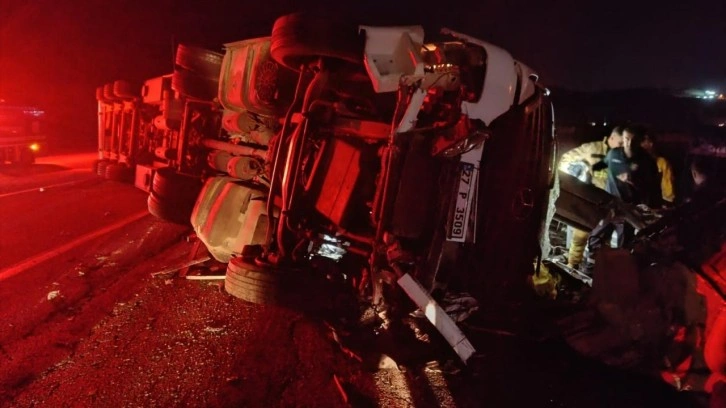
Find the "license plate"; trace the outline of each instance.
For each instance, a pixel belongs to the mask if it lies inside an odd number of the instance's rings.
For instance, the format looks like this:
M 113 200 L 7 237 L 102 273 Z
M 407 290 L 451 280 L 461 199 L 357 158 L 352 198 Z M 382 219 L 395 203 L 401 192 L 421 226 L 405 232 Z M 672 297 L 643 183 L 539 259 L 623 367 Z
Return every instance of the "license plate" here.
M 471 210 L 471 206 L 475 192 L 474 184 L 476 180 L 476 172 L 473 164 L 466 163 L 462 163 L 459 175 L 459 181 L 455 199 L 455 203 L 448 230 L 448 241 L 463 242 L 466 240 Z

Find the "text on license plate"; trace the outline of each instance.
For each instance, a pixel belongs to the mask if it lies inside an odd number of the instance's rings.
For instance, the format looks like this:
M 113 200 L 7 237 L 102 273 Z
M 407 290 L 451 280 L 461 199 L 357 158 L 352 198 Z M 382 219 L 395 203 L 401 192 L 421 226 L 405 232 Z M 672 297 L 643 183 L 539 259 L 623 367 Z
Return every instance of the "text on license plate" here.
M 466 229 L 467 219 L 469 215 L 469 206 L 471 202 L 472 186 L 474 167 L 470 164 L 463 164 L 460 172 L 459 183 L 455 203 L 455 207 L 450 228 L 450 240 L 463 241 L 466 233 Z

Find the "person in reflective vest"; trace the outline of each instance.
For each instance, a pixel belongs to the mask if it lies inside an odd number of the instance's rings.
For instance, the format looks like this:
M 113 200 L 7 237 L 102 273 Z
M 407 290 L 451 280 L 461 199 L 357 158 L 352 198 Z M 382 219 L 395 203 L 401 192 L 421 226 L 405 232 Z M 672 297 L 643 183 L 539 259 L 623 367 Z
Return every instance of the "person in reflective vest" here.
M 609 135 L 602 140 L 586 143 L 564 153 L 560 159 L 559 170 L 577 177 L 582 181 L 591 183 L 601 189 L 605 190 L 607 179 L 607 167 L 603 161 L 609 150 L 623 146 L 623 128 L 617 125 Z M 589 232 L 568 226 L 568 235 L 571 235 L 567 262 L 569 266 L 577 266 L 582 262 Z
M 640 146 L 655 159 L 660 177 L 662 198 L 667 205 L 673 204 L 675 200 L 675 194 L 673 185 L 674 179 L 672 168 L 667 159 L 659 154 L 655 145 L 656 139 L 652 133 L 646 132 Z

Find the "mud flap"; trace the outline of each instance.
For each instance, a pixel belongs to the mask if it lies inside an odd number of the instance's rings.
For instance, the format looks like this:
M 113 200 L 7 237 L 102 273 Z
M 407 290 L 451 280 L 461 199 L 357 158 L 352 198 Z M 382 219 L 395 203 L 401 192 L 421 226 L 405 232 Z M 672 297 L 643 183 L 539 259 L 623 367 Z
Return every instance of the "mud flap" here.
M 424 313 L 426 317 L 442 335 L 465 364 L 468 359 L 475 351 L 474 347 L 452 319 L 448 315 L 444 310 L 426 291 L 415 279 L 408 274 L 404 274 L 401 278 L 398 279 L 398 284 L 414 302 Z

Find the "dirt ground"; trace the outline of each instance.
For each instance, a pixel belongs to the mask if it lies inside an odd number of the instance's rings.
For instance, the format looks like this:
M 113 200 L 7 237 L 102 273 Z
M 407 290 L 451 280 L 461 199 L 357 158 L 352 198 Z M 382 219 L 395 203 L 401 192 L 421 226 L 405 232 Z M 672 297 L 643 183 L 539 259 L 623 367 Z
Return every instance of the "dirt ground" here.
M 183 239 L 187 231 L 152 220 L 145 243 L 157 242 L 156 248 L 145 247 L 147 260 L 122 259 L 121 251 L 93 259 L 79 260 L 72 274 L 42 290 L 60 288 L 57 298 L 39 300 L 40 308 L 55 308 L 43 322 L 8 323 L 0 377 L 3 387 L 1 405 L 23 407 L 115 407 L 134 406 L 157 407 L 182 406 L 318 406 L 379 405 L 367 399 L 377 394 L 376 377 L 363 369 L 361 362 L 342 351 L 325 322 L 287 309 L 248 304 L 225 293 L 222 281 L 190 281 L 173 273 L 152 275 L 167 268 L 187 261 L 193 245 Z M 84 293 L 74 293 L 78 281 L 101 278 L 102 274 L 114 272 L 114 277 Z M 165 251 L 162 241 L 170 239 L 176 243 Z M 386 374 L 378 373 L 383 382 Z
M 0 363 L 0 406 L 19 407 L 266 407 L 481 407 L 603 407 L 696 406 L 687 395 L 675 393 L 662 383 L 630 373 L 614 372 L 580 359 L 556 341 L 536 341 L 499 330 L 470 327 L 469 334 L 478 351 L 466 367 L 458 362 L 453 354 L 432 332 L 420 331 L 421 338 L 392 338 L 369 331 L 353 336 L 329 316 L 303 313 L 279 307 L 251 305 L 226 294 L 221 281 L 188 280 L 175 273 L 153 274 L 188 262 L 193 244 L 185 239 L 190 231 L 149 217 L 138 222 L 126 233 L 136 237 L 119 248 L 117 239 L 100 240 L 82 254 L 69 255 L 62 278 L 31 289 L 19 281 L 9 281 L 0 291 L 5 300 L 22 293 L 37 302 L 3 312 Z M 502 309 L 497 317 L 499 322 L 510 312 Z M 202 273 L 223 274 L 219 270 Z

